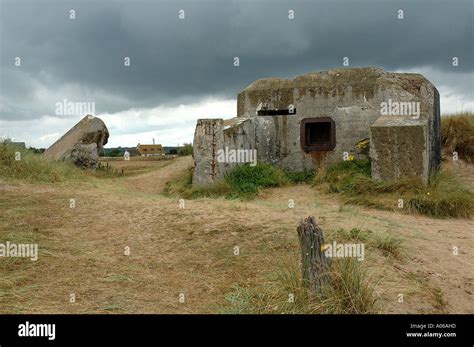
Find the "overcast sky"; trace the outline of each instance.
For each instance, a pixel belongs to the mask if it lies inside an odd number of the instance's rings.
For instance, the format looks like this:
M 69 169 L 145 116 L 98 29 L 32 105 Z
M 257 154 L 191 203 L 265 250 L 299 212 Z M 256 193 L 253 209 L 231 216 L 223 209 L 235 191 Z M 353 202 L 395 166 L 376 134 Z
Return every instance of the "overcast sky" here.
M 474 67 L 473 24 L 474 0 L 417 0 L 399 1 L 379 0 L 283 1 L 273 0 L 159 1 L 105 0 L 101 1 L 33 0 L 0 0 L 0 137 L 9 137 L 36 147 L 47 147 L 82 118 L 83 114 L 57 114 L 57 103 L 65 101 L 94 103 L 96 114 L 106 122 L 111 134 L 108 146 L 135 146 L 138 142 L 151 144 L 152 138 L 166 146 L 192 141 L 196 118 L 229 118 L 236 115 L 236 94 L 256 79 L 275 76 L 291 78 L 301 74 L 342 66 L 342 57 L 349 57 L 350 67 L 375 66 L 391 71 L 421 73 L 437 86 L 441 96 L 441 112 L 445 113 L 474 109 Z M 130 57 L 130 66 L 124 66 L 124 57 Z M 234 57 L 239 57 L 240 66 L 234 67 Z M 179 19 L 179 10 L 184 10 L 185 19 Z M 453 66 L 453 56 L 458 58 L 459 66 Z M 294 19 L 288 19 L 290 10 L 294 10 Z M 400 8 L 404 19 L 397 18 Z

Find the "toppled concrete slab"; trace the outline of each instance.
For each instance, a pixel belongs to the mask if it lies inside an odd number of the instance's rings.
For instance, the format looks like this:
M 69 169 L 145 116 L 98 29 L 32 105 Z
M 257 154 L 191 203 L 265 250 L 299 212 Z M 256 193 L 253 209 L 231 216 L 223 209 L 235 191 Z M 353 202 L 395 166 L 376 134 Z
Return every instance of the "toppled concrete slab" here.
M 89 169 L 95 169 L 99 160 L 99 156 L 103 150 L 103 146 L 107 143 L 109 136 L 109 132 L 104 122 L 99 118 L 91 115 L 87 115 L 79 122 L 45 151 L 43 155 L 47 158 L 55 160 L 63 160 L 74 164 L 79 167 Z

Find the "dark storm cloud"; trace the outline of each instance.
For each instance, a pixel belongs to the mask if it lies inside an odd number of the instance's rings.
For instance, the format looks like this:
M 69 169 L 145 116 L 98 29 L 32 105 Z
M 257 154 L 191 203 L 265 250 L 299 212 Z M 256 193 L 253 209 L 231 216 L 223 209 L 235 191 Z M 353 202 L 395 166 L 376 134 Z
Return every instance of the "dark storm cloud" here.
M 474 71 L 472 1 L 336 1 L 126 1 L 16 1 L 1 0 L 1 102 L 0 119 L 26 119 L 54 113 L 54 103 L 64 99 L 96 102 L 98 112 L 115 112 L 135 107 L 152 107 L 161 104 L 192 102 L 206 96 L 235 97 L 237 92 L 256 79 L 271 76 L 291 77 L 306 72 L 341 66 L 343 57 L 349 57 L 351 66 L 379 66 L 391 71 L 427 67 L 442 74 L 452 74 L 458 88 L 472 91 L 472 82 L 466 73 Z M 454 69 L 451 63 L 453 55 L 459 58 L 460 66 Z M 16 56 L 22 57 L 22 67 L 15 67 L 13 63 Z M 131 57 L 131 67 L 123 67 L 123 57 Z M 76 10 L 76 20 L 69 20 L 69 9 Z M 185 9 L 185 20 L 178 20 L 179 9 Z M 397 9 L 404 10 L 404 20 L 397 19 Z M 235 55 L 240 58 L 240 67 L 232 66 Z M 289 9 L 295 10 L 295 19 L 288 20 Z

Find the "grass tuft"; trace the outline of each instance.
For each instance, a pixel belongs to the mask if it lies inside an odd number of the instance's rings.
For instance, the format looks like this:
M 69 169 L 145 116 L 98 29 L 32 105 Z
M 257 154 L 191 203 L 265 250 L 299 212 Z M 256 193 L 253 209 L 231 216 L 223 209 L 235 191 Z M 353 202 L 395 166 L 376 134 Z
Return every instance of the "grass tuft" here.
M 374 239 L 374 246 L 382 251 L 385 256 L 391 256 L 395 258 L 401 258 L 401 245 L 402 241 L 399 239 L 395 237 L 388 235 L 384 236 L 379 236 Z
M 277 271 L 267 283 L 257 287 L 250 287 L 234 286 L 231 292 L 226 295 L 227 304 L 219 309 L 219 313 L 266 314 L 359 314 L 376 313 L 378 304 L 373 286 L 373 282 L 358 260 L 350 258 L 336 260 L 332 262 L 329 285 L 325 288 L 321 294 L 309 293 L 307 289 L 303 284 L 299 267 L 295 262 L 288 262 Z
M 434 174 L 430 179 L 429 183 L 426 187 L 419 178 L 407 178 L 391 181 L 373 181 L 370 176 L 370 162 L 363 160 L 353 160 L 355 161 L 342 162 L 331 165 L 325 171 L 321 171 L 315 178 L 315 184 L 319 185 L 326 184 L 328 192 L 342 194 L 346 203 L 366 206 L 379 209 L 392 210 L 401 209 L 408 213 L 420 214 L 440 218 L 453 217 L 470 218 L 474 212 L 474 194 L 460 183 L 453 175 L 448 172 Z M 404 201 L 403 206 L 399 207 L 400 200 Z
M 450 153 L 456 151 L 461 159 L 471 162 L 474 160 L 474 114 L 470 113 L 460 113 L 456 114 L 441 117 L 441 142 L 443 147 Z

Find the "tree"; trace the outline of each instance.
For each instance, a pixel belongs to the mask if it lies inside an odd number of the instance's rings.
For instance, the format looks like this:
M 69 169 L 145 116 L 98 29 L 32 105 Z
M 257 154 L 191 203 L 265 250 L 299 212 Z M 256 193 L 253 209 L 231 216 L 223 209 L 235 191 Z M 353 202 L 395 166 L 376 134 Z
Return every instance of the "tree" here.
M 193 153 L 193 147 L 191 143 L 187 144 L 188 143 L 184 143 L 183 147 L 180 147 L 178 150 L 178 155 L 181 156 L 192 155 Z

